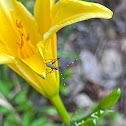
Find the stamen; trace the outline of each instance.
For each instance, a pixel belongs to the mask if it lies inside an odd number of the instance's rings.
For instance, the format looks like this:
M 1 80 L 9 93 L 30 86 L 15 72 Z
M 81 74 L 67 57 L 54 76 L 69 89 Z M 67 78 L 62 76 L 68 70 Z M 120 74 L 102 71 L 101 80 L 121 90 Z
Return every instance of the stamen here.
M 18 44 L 20 47 L 21 50 L 24 44 L 23 37 L 22 35 L 21 37 L 21 43 L 19 44 L 20 43 L 15 43 Z
M 19 30 L 18 31 L 21 37 L 22 35 L 23 37 L 23 32 Z
M 18 22 L 16 19 L 16 26 L 19 28 L 23 28 L 22 21 Z
M 26 40 L 29 41 L 30 37 L 29 38 L 29 33 L 27 31 L 27 35 Z
M 19 24 L 20 28 L 23 28 L 22 21 L 20 21 Z
M 16 26 L 19 27 L 18 21 L 16 19 Z
M 26 58 L 34 54 L 36 50 L 36 49 L 32 44 L 30 40 L 30 38 L 29 34 L 26 30 L 22 23 L 22 21 L 18 20 L 16 20 L 16 26 L 18 34 L 19 41 L 16 43 L 18 46 L 18 52 L 19 50 L 18 54 L 19 56 L 25 59 Z
M 20 46 L 20 48 L 21 50 L 24 44 L 23 38 L 24 34 L 22 33 L 23 32 L 18 29 L 18 31 L 20 35 L 20 40 L 21 40 L 20 44 L 18 43 L 15 44 L 21 45 Z
M 22 49 L 24 43 L 23 39 L 23 35 L 22 34 L 21 39 L 20 49 Z

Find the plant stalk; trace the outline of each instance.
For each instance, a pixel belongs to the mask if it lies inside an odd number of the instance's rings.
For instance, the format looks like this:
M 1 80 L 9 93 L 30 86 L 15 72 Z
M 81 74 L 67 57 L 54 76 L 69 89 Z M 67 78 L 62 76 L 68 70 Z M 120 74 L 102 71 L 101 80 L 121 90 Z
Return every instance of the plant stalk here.
M 61 118 L 64 123 L 69 124 L 71 120 L 71 119 L 65 107 L 64 106 L 60 97 L 59 94 L 55 95 L 54 97 L 50 98 L 51 101 L 56 108 L 57 111 Z

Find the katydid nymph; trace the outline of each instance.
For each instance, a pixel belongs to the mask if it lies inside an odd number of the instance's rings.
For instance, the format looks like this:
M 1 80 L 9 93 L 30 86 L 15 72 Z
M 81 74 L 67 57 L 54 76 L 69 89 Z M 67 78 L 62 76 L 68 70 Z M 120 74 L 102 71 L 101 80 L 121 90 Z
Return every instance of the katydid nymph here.
M 58 58 L 54 60 L 49 61 L 51 62 L 46 63 L 46 66 L 52 69 L 51 70 L 51 71 L 46 74 L 50 73 L 53 73 L 55 69 L 56 70 L 59 70 L 59 68 L 54 65 L 53 64 L 58 60 L 60 59 Z

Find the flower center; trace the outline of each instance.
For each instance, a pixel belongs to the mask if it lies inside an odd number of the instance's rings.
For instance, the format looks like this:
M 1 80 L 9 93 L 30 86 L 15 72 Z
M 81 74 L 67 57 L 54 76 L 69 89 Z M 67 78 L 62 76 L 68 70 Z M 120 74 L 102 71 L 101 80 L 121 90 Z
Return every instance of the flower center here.
M 32 44 L 30 40 L 30 36 L 28 32 L 27 32 L 23 26 L 23 25 L 22 21 L 20 21 L 16 20 L 16 24 L 17 32 L 19 40 L 20 41 L 15 43 L 18 45 L 18 56 L 23 59 L 25 59 L 29 57 L 34 54 L 35 54 L 36 50 L 36 49 Z

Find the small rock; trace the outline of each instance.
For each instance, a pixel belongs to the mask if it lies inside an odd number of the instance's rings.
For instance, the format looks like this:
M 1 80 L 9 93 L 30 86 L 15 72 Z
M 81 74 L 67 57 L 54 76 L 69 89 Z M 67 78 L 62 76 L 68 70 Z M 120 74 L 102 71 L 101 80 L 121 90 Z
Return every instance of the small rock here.
M 114 79 L 112 80 L 102 80 L 101 85 L 102 83 L 102 86 L 106 89 L 113 89 L 117 86 L 118 82 L 118 81 Z
M 80 76 L 81 72 L 81 68 L 78 64 L 75 69 L 76 70 L 72 76 L 72 78 L 70 78 L 68 82 L 70 84 L 68 86 L 71 96 L 73 96 L 73 97 L 77 95 L 79 92 L 83 90 L 84 86 L 84 84 L 81 77 Z
M 82 108 L 86 108 L 91 106 L 93 102 L 92 101 L 86 94 L 82 93 L 83 94 L 80 94 L 74 97 L 73 101 L 74 99 L 74 101 L 77 106 Z
M 93 81 L 91 82 L 98 83 L 99 85 L 101 78 L 101 69 L 100 65 L 97 60 L 97 59 L 94 55 L 94 54 L 87 50 L 85 50 L 80 53 L 80 58 L 82 62 L 82 71 L 88 80 Z
M 101 66 L 103 73 L 103 77 L 105 77 L 107 79 L 115 79 L 121 76 L 123 72 L 122 65 L 122 61 L 121 56 L 117 50 L 113 49 L 106 49 L 103 53 L 101 60 L 101 62 L 102 68 Z
M 121 41 L 121 49 L 124 53 L 125 52 L 126 55 L 126 38 L 123 38 Z
M 86 26 L 83 22 L 79 22 L 79 23 L 74 24 L 74 27 L 72 27 L 80 32 L 87 32 L 85 33 L 89 32 L 88 28 Z
M 126 0 L 121 0 L 120 4 L 117 5 L 115 12 L 117 13 L 121 12 L 121 11 L 126 9 Z

